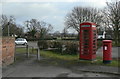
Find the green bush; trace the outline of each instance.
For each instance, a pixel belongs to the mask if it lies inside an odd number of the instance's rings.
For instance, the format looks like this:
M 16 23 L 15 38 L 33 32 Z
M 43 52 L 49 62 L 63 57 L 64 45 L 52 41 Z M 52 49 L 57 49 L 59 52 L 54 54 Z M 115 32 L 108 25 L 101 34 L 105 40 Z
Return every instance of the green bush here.
M 78 42 L 66 42 L 65 44 L 66 50 L 63 51 L 63 54 L 77 54 L 78 50 L 79 44 Z
M 74 41 L 53 41 L 53 48 L 58 48 L 53 51 L 56 52 L 57 52 L 61 54 L 77 54 L 78 50 L 78 45 L 79 47 L 78 43 L 79 44 L 77 41 L 73 42 Z
M 62 45 L 63 45 L 62 41 L 53 41 L 52 45 L 53 43 L 53 48 L 57 48 L 53 51 L 60 53 L 62 52 Z
M 38 43 L 38 47 L 41 49 L 47 49 L 49 46 L 48 42 L 45 40 L 39 40 Z
M 60 54 L 77 54 L 79 45 L 79 41 L 64 41 L 50 40 L 39 40 L 38 45 L 40 49 L 43 49 L 54 48 L 50 50 L 52 51 Z M 101 47 L 102 47 L 102 40 L 98 40 L 97 43 L 97 49 Z M 115 46 L 114 41 L 112 42 L 113 46 Z
M 50 41 L 40 40 L 38 43 L 38 45 L 40 49 L 43 49 L 54 48 L 50 50 L 53 51 L 57 53 L 64 54 L 77 54 L 78 50 L 79 42 L 75 41 L 74 42 L 72 41 L 57 41 L 53 40 L 55 41 L 51 40 L 52 41 L 48 40 Z

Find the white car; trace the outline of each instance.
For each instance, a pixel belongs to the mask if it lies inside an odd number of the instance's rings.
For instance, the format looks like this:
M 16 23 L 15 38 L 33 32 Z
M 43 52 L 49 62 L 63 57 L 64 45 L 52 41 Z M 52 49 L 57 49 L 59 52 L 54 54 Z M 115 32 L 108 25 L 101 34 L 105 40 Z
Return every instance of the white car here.
M 27 45 L 28 42 L 27 41 L 25 38 L 18 38 L 15 40 L 15 44 L 18 45 Z
M 98 38 L 96 39 L 104 39 L 104 36 L 102 35 L 98 35 Z

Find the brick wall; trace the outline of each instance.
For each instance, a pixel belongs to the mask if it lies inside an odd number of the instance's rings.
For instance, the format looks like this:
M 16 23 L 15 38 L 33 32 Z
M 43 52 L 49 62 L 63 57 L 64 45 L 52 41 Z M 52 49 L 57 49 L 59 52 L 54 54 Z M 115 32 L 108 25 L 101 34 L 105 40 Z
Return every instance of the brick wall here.
M 0 67 L 2 64 L 2 38 L 0 36 Z
M 15 43 L 15 38 L 11 37 L 2 37 L 2 65 L 5 66 L 3 65 L 8 65 L 14 62 L 14 57 L 15 49 L 15 45 L 14 41 Z

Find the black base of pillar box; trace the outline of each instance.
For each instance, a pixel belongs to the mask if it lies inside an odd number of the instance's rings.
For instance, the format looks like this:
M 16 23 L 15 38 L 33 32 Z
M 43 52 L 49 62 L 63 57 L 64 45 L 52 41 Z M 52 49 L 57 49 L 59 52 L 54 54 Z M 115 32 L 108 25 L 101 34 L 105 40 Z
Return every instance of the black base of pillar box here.
M 105 64 L 107 64 L 111 63 L 111 60 L 103 60 L 104 65 Z

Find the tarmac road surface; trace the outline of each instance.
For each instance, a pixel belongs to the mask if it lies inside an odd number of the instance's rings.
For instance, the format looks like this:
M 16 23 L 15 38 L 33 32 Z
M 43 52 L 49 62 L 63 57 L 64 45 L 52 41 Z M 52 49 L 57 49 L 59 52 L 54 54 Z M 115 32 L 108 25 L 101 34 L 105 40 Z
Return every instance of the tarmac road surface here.
M 120 47 L 112 47 L 112 58 L 120 58 L 120 55 L 118 55 L 120 51 Z M 96 53 L 98 54 L 96 55 L 102 57 L 103 55 L 103 47 L 102 47 L 98 49 Z
M 56 66 L 48 64 L 44 64 L 36 61 L 36 56 L 33 55 L 32 57 L 28 59 L 27 57 L 26 59 L 25 56 L 20 56 L 25 58 L 24 59 L 25 60 L 17 61 L 13 64 L 5 67 L 3 67 L 3 72 L 2 76 L 5 77 L 118 77 L 118 75 L 111 74 L 99 73 L 87 72 L 79 71 L 79 72 L 73 69 L 68 68 L 61 66 L 63 67 L 59 66 Z M 41 60 L 39 61 L 47 59 L 42 57 L 41 56 Z
M 36 62 L 36 56 L 33 56 L 33 57 L 29 59 L 25 58 L 25 56 L 20 56 L 23 57 L 24 57 L 25 60 L 22 60 L 22 63 L 20 60 L 20 62 L 18 61 L 14 63 L 13 64 L 2 68 L 3 69 L 3 73 L 2 76 L 5 77 L 118 77 L 118 75 L 110 74 L 101 73 L 85 72 L 82 71 L 78 72 L 74 70 L 67 68 L 59 66 L 55 66 L 47 64 L 47 65 L 42 64 L 44 63 L 40 63 Z M 114 58 L 118 57 L 118 52 L 119 47 L 113 47 L 112 50 L 113 57 L 116 57 Z M 102 46 L 101 48 L 97 50 L 97 56 L 102 56 Z M 28 42 L 29 47 L 30 46 L 34 46 L 37 47 L 37 42 Z M 41 57 L 41 60 L 43 60 L 45 59 Z M 18 56 L 20 55 L 15 55 Z

